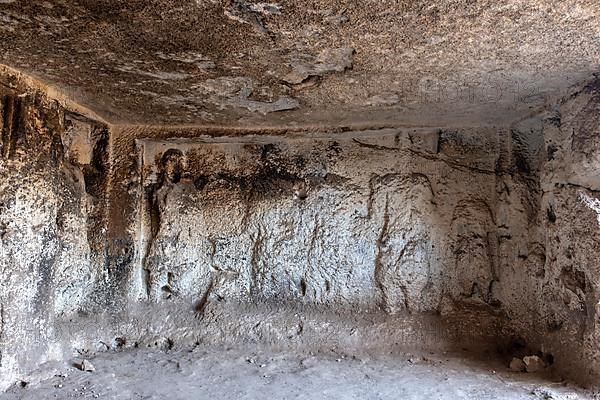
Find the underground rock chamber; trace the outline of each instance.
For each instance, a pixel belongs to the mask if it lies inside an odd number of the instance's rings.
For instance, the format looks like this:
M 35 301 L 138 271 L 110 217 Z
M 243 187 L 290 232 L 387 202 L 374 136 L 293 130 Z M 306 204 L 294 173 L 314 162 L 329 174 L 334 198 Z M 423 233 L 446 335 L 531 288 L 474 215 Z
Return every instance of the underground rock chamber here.
M 56 100 L 13 73 L 12 89 L 3 89 L 2 106 L 1 218 L 2 236 L 2 384 L 15 396 L 32 381 L 42 385 L 34 397 L 68 384 L 95 387 L 57 372 L 50 381 L 43 367 L 64 359 L 104 380 L 92 363 L 119 371 L 118 356 L 134 364 L 165 365 L 143 358 L 182 354 L 190 363 L 216 365 L 220 347 L 233 368 L 244 369 L 253 357 L 289 373 L 291 363 L 314 362 L 316 378 L 323 376 L 323 364 L 349 378 L 358 370 L 339 361 L 366 360 L 358 367 L 388 376 L 392 364 L 406 375 L 406 361 L 415 368 L 455 363 L 487 357 L 494 370 L 531 371 L 556 380 L 565 378 L 593 386 L 598 372 L 596 275 L 599 226 L 597 155 L 598 86 L 595 80 L 555 106 L 505 127 L 423 128 L 391 128 L 368 130 L 236 134 L 220 131 L 172 131 L 107 126 Z M 185 350 L 202 349 L 202 360 L 191 361 Z M 503 388 L 496 392 L 475 391 L 483 398 L 499 398 Z M 378 368 L 370 365 L 379 355 L 389 357 Z M 99 386 L 86 395 L 110 394 Z M 547 393 L 525 385 L 528 394 Z
M 0 399 L 91 398 L 124 399 L 260 398 L 495 399 L 595 399 L 600 381 L 600 141 L 600 82 L 598 78 L 598 5 L 589 0 L 535 0 L 527 8 L 510 1 L 328 1 L 264 3 L 252 0 L 43 1 L 0 0 Z

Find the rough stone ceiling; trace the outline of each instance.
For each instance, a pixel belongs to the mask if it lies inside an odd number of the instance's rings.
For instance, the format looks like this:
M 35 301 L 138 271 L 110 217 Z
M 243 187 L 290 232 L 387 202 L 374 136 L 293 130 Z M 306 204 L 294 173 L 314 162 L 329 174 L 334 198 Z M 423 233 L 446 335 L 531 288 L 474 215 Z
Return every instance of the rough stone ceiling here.
M 58 0 L 52 1 L 0 0 L 0 63 L 40 79 L 115 124 L 266 126 L 280 125 L 421 124 L 471 120 L 494 123 L 527 113 L 600 69 L 600 3 L 596 0 L 413 0 L 327 0 L 260 2 L 253 0 Z

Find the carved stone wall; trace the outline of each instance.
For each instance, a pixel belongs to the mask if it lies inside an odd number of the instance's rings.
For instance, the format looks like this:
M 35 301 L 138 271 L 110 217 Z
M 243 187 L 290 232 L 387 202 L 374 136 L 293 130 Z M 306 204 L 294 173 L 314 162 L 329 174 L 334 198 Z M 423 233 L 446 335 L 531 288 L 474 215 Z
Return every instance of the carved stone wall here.
M 194 299 L 233 299 L 237 301 L 273 300 L 349 308 L 356 307 L 381 308 L 391 313 L 400 312 L 438 311 L 444 298 L 455 300 L 467 298 L 490 303 L 494 295 L 488 292 L 493 278 L 493 259 L 488 236 L 494 234 L 493 216 L 495 181 L 494 169 L 498 152 L 496 132 L 483 130 L 441 133 L 436 130 L 388 130 L 380 132 L 356 132 L 331 138 L 321 137 L 291 139 L 271 137 L 165 141 L 143 140 L 138 142 L 142 171 L 138 271 L 133 274 L 134 297 L 162 302 L 178 296 Z M 446 152 L 456 141 L 483 136 L 477 156 Z M 411 136 L 418 136 L 424 143 L 411 143 Z
M 263 131 L 249 132 L 104 126 L 67 110 L 38 91 L 13 82 L 2 86 L 0 125 L 0 369 L 3 388 L 41 362 L 65 357 L 73 352 L 146 345 L 170 347 L 196 341 L 264 342 L 277 345 L 385 348 L 398 345 L 453 346 L 467 342 L 493 344 L 515 340 L 533 350 L 553 355 L 558 372 L 570 371 L 580 380 L 592 379 L 600 370 L 598 345 L 600 199 L 598 138 L 600 96 L 595 82 L 545 112 L 507 127 L 384 129 L 369 131 Z

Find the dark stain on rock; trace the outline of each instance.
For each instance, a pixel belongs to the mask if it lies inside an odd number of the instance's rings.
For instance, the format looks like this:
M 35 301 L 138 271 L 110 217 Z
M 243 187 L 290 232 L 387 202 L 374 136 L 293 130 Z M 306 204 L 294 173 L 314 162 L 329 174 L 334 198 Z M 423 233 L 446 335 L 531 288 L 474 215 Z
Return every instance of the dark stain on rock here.
M 91 164 L 82 166 L 82 170 L 85 181 L 86 192 L 91 195 L 97 198 L 101 198 L 105 189 L 108 165 L 108 157 L 109 153 L 108 149 L 109 141 L 109 137 L 108 130 L 104 127 L 95 127 L 92 132 L 92 139 L 94 143 L 92 150 Z
M 556 214 L 552 205 L 549 205 L 547 208 L 547 217 L 549 222 L 554 223 L 556 222 L 557 218 Z
M 20 97 L 6 95 L 2 100 L 2 123 L 3 121 L 1 140 L 1 147 L 3 159 L 11 159 L 14 154 L 18 136 L 20 136 L 22 112 L 22 105 Z
M 214 184 L 229 190 L 238 190 L 249 194 L 248 200 L 262 200 L 291 193 L 294 189 L 294 185 L 298 183 L 304 182 L 304 178 L 283 168 L 270 165 L 266 165 L 255 173 L 250 175 L 237 175 L 229 173 L 219 173 L 207 176 L 203 175 L 196 177 L 194 181 L 196 188 L 200 190 L 205 190 L 208 186 L 213 187 Z
M 558 151 L 558 147 L 557 146 L 553 144 L 549 144 L 547 148 L 547 161 L 551 161 L 554 160 L 556 152 Z

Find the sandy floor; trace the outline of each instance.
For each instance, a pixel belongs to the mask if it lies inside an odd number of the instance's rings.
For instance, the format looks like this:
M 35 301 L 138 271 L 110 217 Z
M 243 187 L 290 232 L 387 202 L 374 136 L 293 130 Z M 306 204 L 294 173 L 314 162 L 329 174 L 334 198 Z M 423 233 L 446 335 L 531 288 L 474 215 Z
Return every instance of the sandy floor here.
M 290 352 L 276 353 L 257 350 L 221 350 L 198 347 L 192 350 L 164 352 L 152 349 L 136 349 L 115 353 L 105 353 L 89 359 L 95 368 L 94 372 L 84 372 L 74 366 L 83 359 L 74 359 L 72 364 L 49 363 L 32 375 L 28 383 L 14 387 L 0 399 L 158 399 L 410 399 L 471 399 L 551 399 L 564 400 L 600 398 L 562 382 L 553 382 L 540 376 L 510 372 L 500 361 L 490 363 L 466 359 L 459 354 L 443 354 L 379 356 L 342 355 L 338 353 L 301 354 Z

